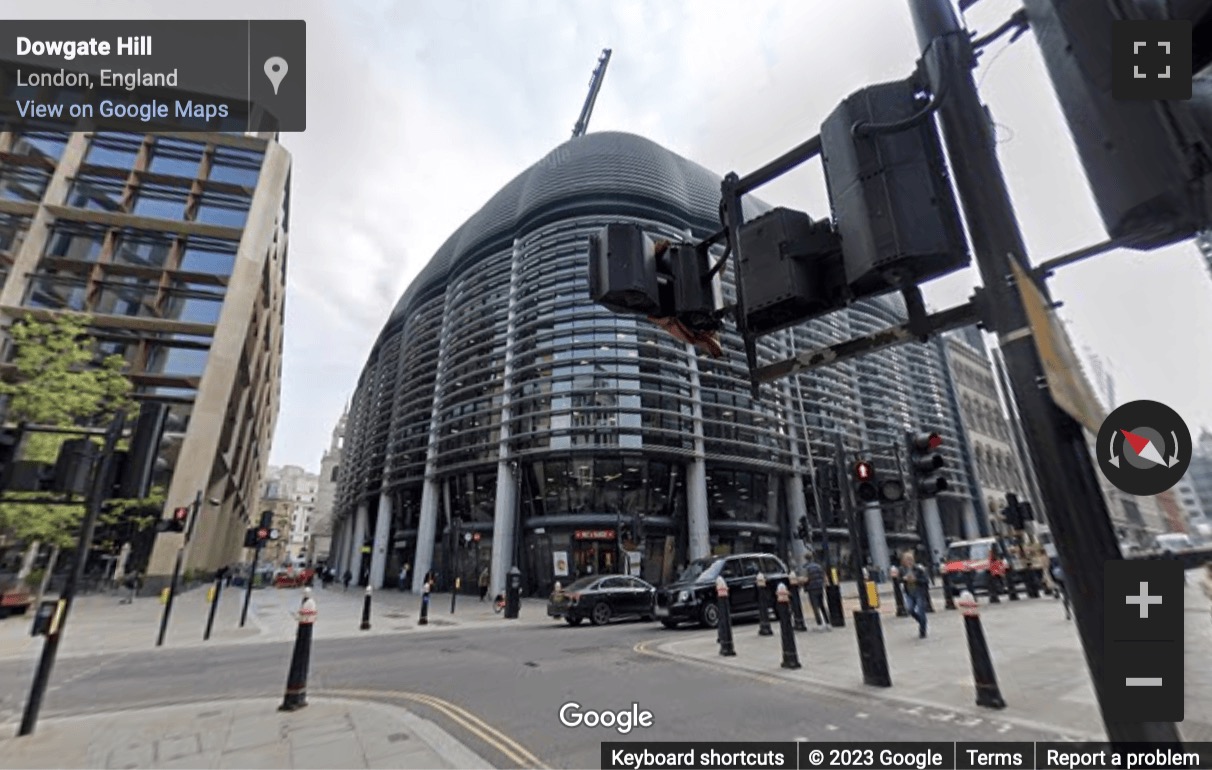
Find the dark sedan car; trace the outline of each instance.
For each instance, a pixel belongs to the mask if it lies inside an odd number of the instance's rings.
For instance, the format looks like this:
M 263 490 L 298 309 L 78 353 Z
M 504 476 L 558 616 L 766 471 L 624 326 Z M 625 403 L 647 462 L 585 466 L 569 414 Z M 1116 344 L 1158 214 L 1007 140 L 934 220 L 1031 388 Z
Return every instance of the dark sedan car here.
M 757 579 L 759 573 L 767 578 L 767 590 L 772 594 L 780 581 L 786 581 L 788 573 L 782 561 L 770 553 L 749 553 L 702 558 L 692 562 L 672 584 L 662 587 L 658 593 L 655 614 L 666 628 L 673 628 L 683 622 L 696 622 L 711 629 L 718 625 L 719 615 L 715 582 L 717 578 L 723 578 L 729 589 L 729 606 L 732 617 L 744 617 L 756 615 L 759 609 Z
M 637 617 L 644 620 L 652 620 L 656 588 L 650 584 L 638 578 L 620 575 L 606 575 L 582 578 L 553 593 L 549 600 L 547 614 L 552 617 L 563 617 L 569 625 L 577 625 L 587 618 L 595 625 L 604 625 L 613 619 Z

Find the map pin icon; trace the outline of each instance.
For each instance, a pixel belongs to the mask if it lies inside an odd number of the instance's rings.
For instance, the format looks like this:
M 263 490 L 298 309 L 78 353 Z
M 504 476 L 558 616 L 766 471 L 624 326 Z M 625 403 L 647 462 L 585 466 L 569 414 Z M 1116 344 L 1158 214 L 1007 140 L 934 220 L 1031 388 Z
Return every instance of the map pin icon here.
M 285 59 L 276 56 L 268 58 L 264 65 L 264 70 L 266 75 L 273 85 L 275 94 L 277 96 L 280 84 L 288 72 L 288 65 Z

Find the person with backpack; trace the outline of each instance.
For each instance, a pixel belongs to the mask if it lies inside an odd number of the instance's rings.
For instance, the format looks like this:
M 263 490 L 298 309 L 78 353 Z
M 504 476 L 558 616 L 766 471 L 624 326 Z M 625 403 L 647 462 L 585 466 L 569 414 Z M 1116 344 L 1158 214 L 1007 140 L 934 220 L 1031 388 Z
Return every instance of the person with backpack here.
M 816 620 L 817 629 L 831 630 L 832 626 L 825 610 L 824 597 L 826 578 L 824 570 L 811 554 L 804 566 L 805 578 L 805 589 Z
M 916 562 L 915 557 L 912 551 L 905 551 L 901 557 L 902 571 L 901 577 L 904 583 L 904 598 L 908 613 L 918 621 L 919 629 L 919 638 L 925 639 L 927 635 L 927 608 L 929 585 L 929 576 L 924 568 Z

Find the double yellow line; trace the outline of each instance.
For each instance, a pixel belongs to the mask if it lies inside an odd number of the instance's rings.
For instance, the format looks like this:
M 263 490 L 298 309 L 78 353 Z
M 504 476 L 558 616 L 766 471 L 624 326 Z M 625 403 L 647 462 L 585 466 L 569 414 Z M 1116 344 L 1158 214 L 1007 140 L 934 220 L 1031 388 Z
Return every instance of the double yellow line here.
M 408 701 L 426 706 L 440 713 L 499 752 L 520 767 L 548 770 L 536 756 L 507 735 L 460 706 L 428 694 L 397 691 L 385 691 L 346 689 L 325 689 L 322 694 L 339 697 L 375 699 L 392 699 Z

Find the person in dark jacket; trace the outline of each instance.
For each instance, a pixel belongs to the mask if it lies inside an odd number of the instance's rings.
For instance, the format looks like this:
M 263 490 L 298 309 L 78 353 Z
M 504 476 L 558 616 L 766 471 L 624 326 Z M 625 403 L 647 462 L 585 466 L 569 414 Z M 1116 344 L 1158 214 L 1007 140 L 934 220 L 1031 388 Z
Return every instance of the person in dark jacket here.
M 347 569 L 344 573 L 342 579 L 344 590 L 347 591 L 349 587 L 352 580 L 352 573 Z
M 1057 590 L 1057 597 L 1063 600 L 1063 604 L 1066 620 L 1072 620 L 1070 601 L 1064 579 L 1064 574 L 1058 558 L 1054 557 L 1050 561 L 1050 574 Z
M 904 582 L 904 596 L 907 612 L 918 621 L 919 629 L 919 638 L 927 638 L 927 606 L 929 586 L 929 576 L 924 568 L 916 562 L 913 551 L 906 551 L 902 556 L 901 562 L 902 566 L 901 577 Z
M 826 578 L 824 570 L 811 555 L 808 560 L 804 567 L 806 580 L 805 589 L 812 607 L 818 630 L 822 628 L 828 630 L 832 628 L 825 610 L 824 597 Z

